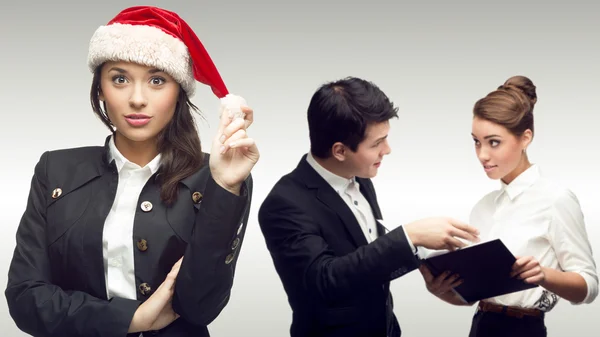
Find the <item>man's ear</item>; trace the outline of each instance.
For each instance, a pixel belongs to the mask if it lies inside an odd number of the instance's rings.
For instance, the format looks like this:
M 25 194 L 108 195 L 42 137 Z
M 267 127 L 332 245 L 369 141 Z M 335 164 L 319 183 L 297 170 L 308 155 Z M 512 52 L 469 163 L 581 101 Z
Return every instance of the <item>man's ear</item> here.
M 341 142 L 337 142 L 335 143 L 334 143 L 331 150 L 332 156 L 341 162 L 345 161 L 347 152 L 348 150 L 346 146 L 342 143 Z

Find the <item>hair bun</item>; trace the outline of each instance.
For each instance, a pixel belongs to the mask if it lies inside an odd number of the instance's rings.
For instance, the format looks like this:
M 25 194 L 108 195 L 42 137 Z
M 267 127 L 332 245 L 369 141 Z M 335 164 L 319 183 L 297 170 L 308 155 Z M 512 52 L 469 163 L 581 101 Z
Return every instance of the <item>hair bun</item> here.
M 530 79 L 524 76 L 513 76 L 507 80 L 504 84 L 497 89 L 503 89 L 507 90 L 511 89 L 511 88 L 520 92 L 526 96 L 529 100 L 532 106 L 537 102 L 537 98 L 536 87 Z

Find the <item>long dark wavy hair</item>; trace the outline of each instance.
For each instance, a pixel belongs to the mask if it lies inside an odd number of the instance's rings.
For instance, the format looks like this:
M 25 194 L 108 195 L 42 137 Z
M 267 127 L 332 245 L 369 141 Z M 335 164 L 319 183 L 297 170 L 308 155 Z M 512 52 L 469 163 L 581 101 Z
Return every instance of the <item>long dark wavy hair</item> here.
M 175 112 L 172 119 L 158 135 L 158 150 L 161 155 L 161 164 L 157 176 L 161 189 L 160 197 L 165 204 L 170 205 L 176 200 L 179 181 L 191 175 L 204 165 L 204 158 L 198 133 L 192 111 L 199 113 L 198 108 L 192 103 L 184 90 L 180 88 Z M 105 104 L 99 100 L 102 65 L 95 70 L 90 91 L 90 98 L 93 111 L 108 128 L 112 133 L 115 129 L 107 114 Z

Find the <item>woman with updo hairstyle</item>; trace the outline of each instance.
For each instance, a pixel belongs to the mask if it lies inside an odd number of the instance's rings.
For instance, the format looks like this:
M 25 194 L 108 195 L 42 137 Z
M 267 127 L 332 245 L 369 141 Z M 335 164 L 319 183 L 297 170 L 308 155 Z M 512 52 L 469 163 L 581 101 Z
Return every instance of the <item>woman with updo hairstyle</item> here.
M 580 205 L 574 192 L 542 175 L 540 167 L 530 161 L 527 150 L 534 137 L 534 107 L 537 101 L 536 87 L 528 77 L 514 76 L 476 103 L 473 110 L 472 131 L 476 154 L 489 179 L 500 180 L 500 188 L 485 195 L 472 209 L 469 223 L 479 228 L 481 241 L 500 239 L 517 258 L 510 275 L 537 287 L 479 301 L 473 320 L 469 336 L 508 336 L 512 337 L 523 336 L 531 337 L 546 336 L 545 315 L 554 308 L 560 297 L 574 304 L 592 303 L 598 295 L 598 277 Z M 443 274 L 435 280 L 427 270 L 422 268 L 428 290 L 443 300 L 455 305 L 471 305 L 475 303 L 465 303 L 451 290 L 461 282 L 455 274 L 445 278 Z

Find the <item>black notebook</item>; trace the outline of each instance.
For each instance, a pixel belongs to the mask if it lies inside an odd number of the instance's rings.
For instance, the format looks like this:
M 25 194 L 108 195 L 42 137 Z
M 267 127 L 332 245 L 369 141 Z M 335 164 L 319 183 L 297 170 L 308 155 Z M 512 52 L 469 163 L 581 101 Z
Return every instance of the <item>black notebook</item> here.
M 430 269 L 432 274 L 436 277 L 446 271 L 458 274 L 463 283 L 454 289 L 465 301 L 470 303 L 484 299 L 537 287 L 537 285 L 529 284 L 515 277 L 511 278 L 510 273 L 516 260 L 514 256 L 507 248 L 500 239 L 478 244 L 440 255 L 429 257 L 421 261 Z

